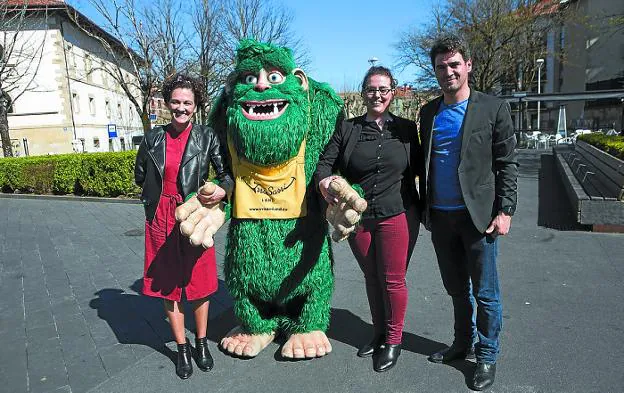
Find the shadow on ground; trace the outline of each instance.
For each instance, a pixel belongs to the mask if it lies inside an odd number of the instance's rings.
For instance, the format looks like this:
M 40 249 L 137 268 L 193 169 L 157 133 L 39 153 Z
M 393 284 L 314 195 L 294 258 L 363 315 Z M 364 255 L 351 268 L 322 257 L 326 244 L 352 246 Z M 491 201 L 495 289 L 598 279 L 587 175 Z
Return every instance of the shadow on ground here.
M 358 316 L 347 310 L 334 308 L 332 311 L 330 327 L 328 331 L 328 336 L 332 339 L 341 342 L 354 348 L 353 355 L 355 357 L 356 350 L 368 342 L 373 335 L 373 330 L 372 325 L 364 321 Z M 408 332 L 404 332 L 402 342 L 402 351 L 407 351 L 427 356 L 448 346 L 445 344 L 417 335 Z M 475 368 L 474 363 L 463 360 L 459 360 L 442 366 L 449 366 L 461 372 L 466 380 L 466 385 L 471 380 Z
M 564 231 L 590 231 L 592 226 L 586 225 L 582 225 L 577 222 L 571 203 L 565 191 L 564 185 L 555 163 L 555 157 L 551 154 L 542 154 L 539 161 L 540 165 L 539 171 L 538 194 L 538 226 Z
M 95 292 L 96 297 L 89 302 L 90 307 L 96 310 L 99 318 L 107 322 L 111 330 L 120 344 L 134 344 L 147 346 L 169 358 L 174 364 L 176 360 L 176 354 L 164 344 L 173 340 L 172 334 L 164 312 L 162 299 L 140 295 L 142 279 L 138 279 L 129 287 L 134 293 L 127 292 L 117 288 L 106 288 Z M 195 333 L 195 323 L 193 315 L 188 306 L 185 318 L 185 324 L 188 330 Z M 223 308 L 218 305 L 210 308 L 210 320 L 221 319 L 217 317 L 218 313 L 223 312 Z M 210 297 L 225 297 L 221 292 L 226 292 L 224 283 L 220 280 L 219 291 Z M 217 320 L 208 330 L 213 330 L 214 325 L 224 325 Z M 215 337 L 209 336 L 211 340 L 215 341 Z
M 135 293 L 129 293 L 117 288 L 106 288 L 95 293 L 96 297 L 90 301 L 90 306 L 97 311 L 99 318 L 107 322 L 120 344 L 128 344 L 145 345 L 167 357 L 174 365 L 176 361 L 176 353 L 164 345 L 173 339 L 169 325 L 166 320 L 161 299 L 140 295 L 142 280 L 138 279 L 130 288 Z M 373 334 L 372 326 L 348 310 L 332 308 L 330 326 L 327 334 L 330 339 L 341 342 L 353 348 L 353 357 L 358 348 L 366 343 Z M 220 290 L 210 298 L 224 298 L 228 307 L 220 307 L 211 301 L 208 334 L 209 341 L 217 343 L 233 328 L 240 324 L 231 306 L 231 298 L 221 281 Z M 404 331 L 403 338 L 403 350 L 427 356 L 445 347 L 445 344 Z M 446 365 L 459 371 L 463 374 L 467 384 L 474 372 L 474 363 L 466 361 L 457 361 Z M 193 330 L 195 325 L 192 313 L 186 312 L 186 329 Z M 280 336 L 275 342 L 282 344 L 286 337 Z M 287 361 L 278 357 L 279 349 L 276 353 L 276 360 Z

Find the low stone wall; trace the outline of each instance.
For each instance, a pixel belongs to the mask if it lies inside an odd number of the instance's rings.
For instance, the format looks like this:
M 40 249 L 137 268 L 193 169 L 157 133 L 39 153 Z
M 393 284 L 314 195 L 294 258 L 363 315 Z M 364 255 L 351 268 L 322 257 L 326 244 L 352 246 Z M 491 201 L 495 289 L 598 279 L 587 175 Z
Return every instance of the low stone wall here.
M 572 146 L 559 145 L 553 149 L 556 164 L 562 177 L 563 182 L 579 223 L 593 226 L 594 231 L 609 232 L 624 232 L 624 162 L 580 140 L 576 145 Z

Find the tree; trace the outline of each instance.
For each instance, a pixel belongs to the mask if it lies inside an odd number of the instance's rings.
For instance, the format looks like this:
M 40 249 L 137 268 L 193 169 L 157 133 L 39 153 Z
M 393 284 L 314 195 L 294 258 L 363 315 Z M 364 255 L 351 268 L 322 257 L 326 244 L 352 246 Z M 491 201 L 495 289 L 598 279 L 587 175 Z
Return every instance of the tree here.
M 291 11 L 275 0 L 223 0 L 224 15 L 223 20 L 223 37 L 226 44 L 229 48 L 234 49 L 241 38 L 253 38 L 257 40 L 291 48 L 295 56 L 295 60 L 298 66 L 304 68 L 309 65 L 310 61 L 301 38 L 296 35 L 292 29 L 293 16 Z M 233 64 L 233 53 L 231 51 Z
M 214 98 L 223 85 L 234 64 L 234 50 L 240 38 L 249 37 L 291 47 L 301 54 L 299 58 L 307 65 L 306 53 L 302 48 L 301 40 L 291 30 L 292 15 L 288 10 L 273 0 L 193 0 L 189 3 L 178 0 L 158 0 L 151 2 L 140 0 L 88 0 L 96 11 L 98 19 L 104 19 L 103 30 L 113 36 L 116 42 L 110 43 L 102 35 L 92 31 L 85 25 L 83 29 L 95 39 L 100 41 L 114 66 L 104 71 L 110 74 L 126 93 L 141 117 L 146 132 L 150 129 L 149 106 L 150 97 L 158 91 L 163 80 L 175 72 L 184 71 L 201 77 L 209 99 Z M 125 68 L 138 77 L 138 84 L 121 76 Z M 207 108 L 200 108 L 200 120 L 204 118 Z
M 446 4 L 434 10 L 432 22 L 423 29 L 409 31 L 403 34 L 396 48 L 399 52 L 399 64 L 405 66 L 413 63 L 421 71 L 418 81 L 428 87 L 434 85 L 433 69 L 429 55 L 431 44 L 438 34 L 450 32 L 463 36 L 470 45 L 472 54 L 473 66 L 471 81 L 475 89 L 486 92 L 499 92 L 504 89 L 526 89 L 535 84 L 536 70 L 536 59 L 544 57 L 547 53 L 546 39 L 548 33 L 562 24 L 564 19 L 569 17 L 569 12 L 559 6 L 559 1 L 525 0 L 447 0 Z
M 48 6 L 41 6 L 34 10 L 29 10 L 27 2 L 5 0 L 0 5 L 0 134 L 4 157 L 12 157 L 13 153 L 7 115 L 13 104 L 26 92 L 35 91 L 39 89 L 35 79 L 44 51 L 46 39 L 45 33 L 42 39 L 38 39 L 38 30 L 47 29 Z
M 72 14 L 73 21 L 88 35 L 99 42 L 103 52 L 99 54 L 107 62 L 102 62 L 100 70 L 108 74 L 123 91 L 140 117 L 145 132 L 151 130 L 149 99 L 158 89 L 162 81 L 166 76 L 189 67 L 188 52 L 188 39 L 182 28 L 183 24 L 178 22 L 182 3 L 175 0 L 159 0 L 149 3 L 138 0 L 88 0 L 96 11 L 98 19 L 104 20 L 101 28 L 89 23 L 75 10 Z
M 194 66 L 197 73 L 201 79 L 206 93 L 207 105 L 215 98 L 223 85 L 231 68 L 230 54 L 231 49 L 224 45 L 224 36 L 222 18 L 224 12 L 222 4 L 207 0 L 196 0 L 193 12 L 193 29 L 192 46 L 196 62 Z M 207 119 L 208 108 L 204 105 L 199 111 L 200 121 Z

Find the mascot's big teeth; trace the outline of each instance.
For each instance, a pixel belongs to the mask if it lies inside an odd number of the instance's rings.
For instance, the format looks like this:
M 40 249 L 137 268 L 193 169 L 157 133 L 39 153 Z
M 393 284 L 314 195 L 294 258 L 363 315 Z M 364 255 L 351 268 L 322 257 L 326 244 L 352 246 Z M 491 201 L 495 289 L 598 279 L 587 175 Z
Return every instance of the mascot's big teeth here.
M 242 105 L 242 110 L 243 114 L 247 119 L 254 120 L 272 120 L 281 116 L 288 105 L 287 101 L 283 101 L 266 101 L 262 102 L 255 101 L 244 103 Z

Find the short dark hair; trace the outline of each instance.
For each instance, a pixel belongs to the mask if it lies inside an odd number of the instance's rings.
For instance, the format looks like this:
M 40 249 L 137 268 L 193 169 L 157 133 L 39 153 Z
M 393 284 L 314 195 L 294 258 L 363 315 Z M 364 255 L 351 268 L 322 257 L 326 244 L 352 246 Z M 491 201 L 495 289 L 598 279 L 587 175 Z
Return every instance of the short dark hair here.
M 377 75 L 385 76 L 389 78 L 391 82 L 390 88 L 395 89 L 397 85 L 397 81 L 394 78 L 390 70 L 383 66 L 371 66 L 368 70 L 363 79 L 361 86 L 361 92 L 364 92 L 367 86 L 368 81 L 372 76 Z
M 459 36 L 452 34 L 443 34 L 436 38 L 430 50 L 430 57 L 432 65 L 435 69 L 435 59 L 437 55 L 448 53 L 460 53 L 465 61 L 471 59 L 470 49 L 466 41 Z
M 175 89 L 182 88 L 189 89 L 193 92 L 194 96 L 195 105 L 199 107 L 205 103 L 205 96 L 203 86 L 198 78 L 194 78 L 186 74 L 181 73 L 177 73 L 165 79 L 162 86 L 162 92 L 164 100 L 168 103 L 170 101 L 172 93 Z

